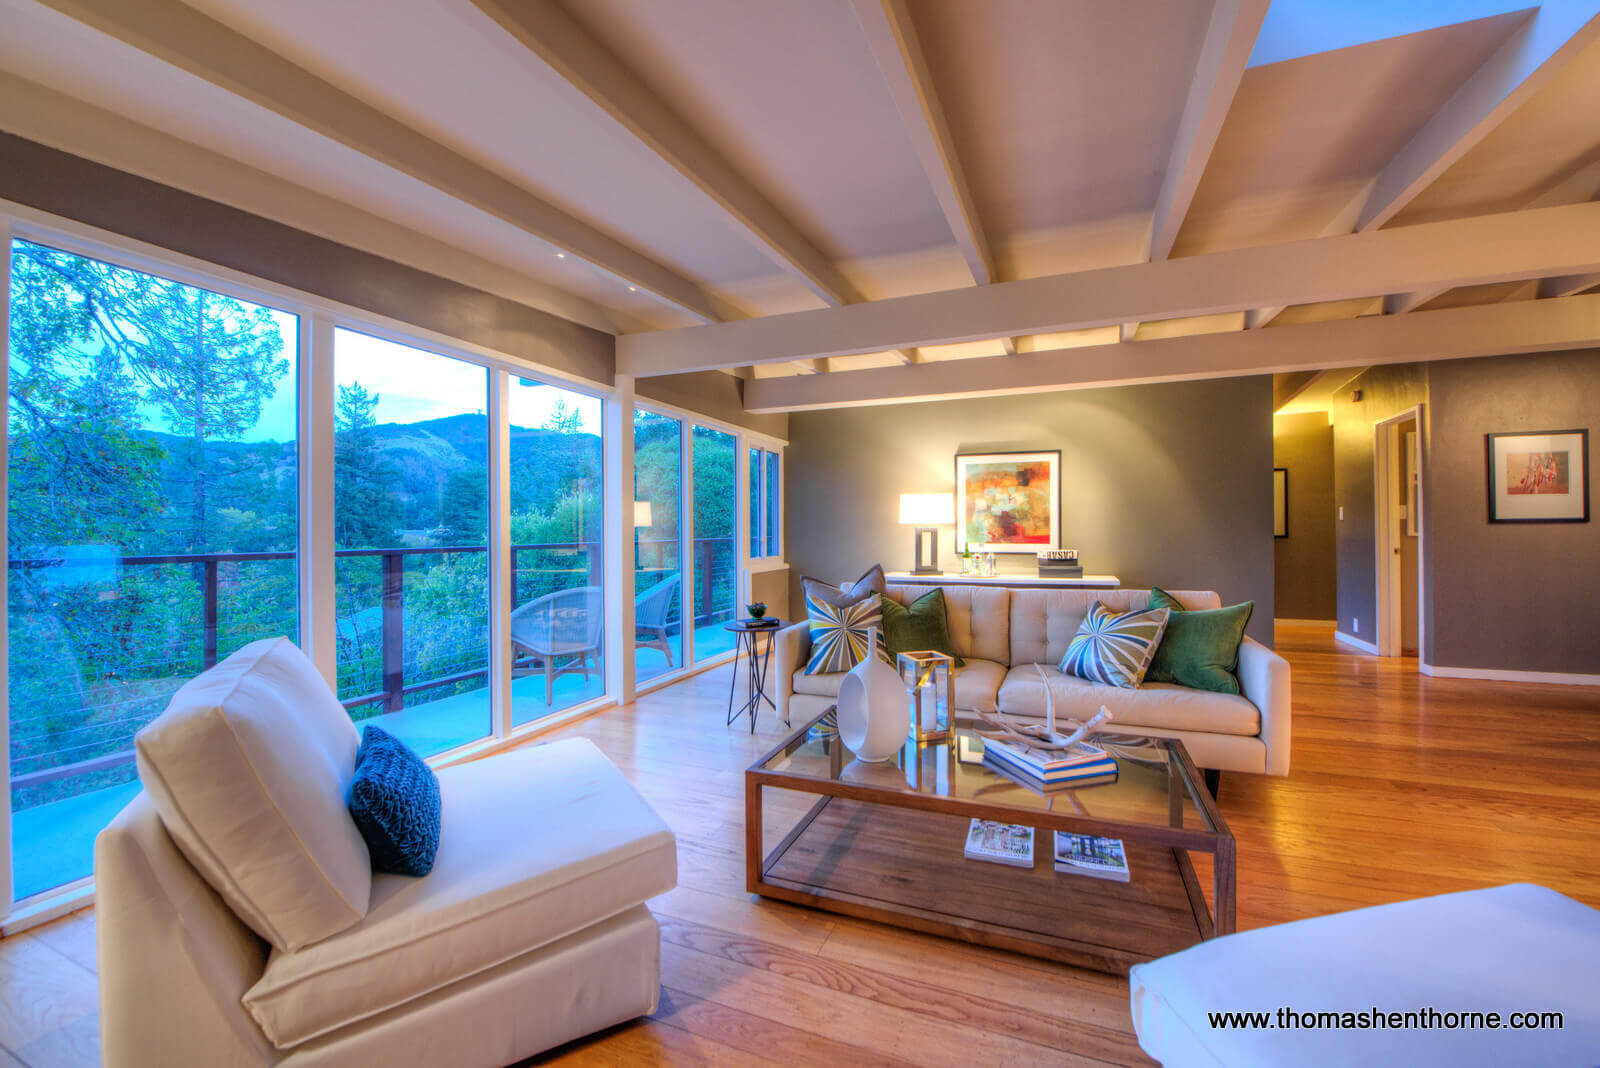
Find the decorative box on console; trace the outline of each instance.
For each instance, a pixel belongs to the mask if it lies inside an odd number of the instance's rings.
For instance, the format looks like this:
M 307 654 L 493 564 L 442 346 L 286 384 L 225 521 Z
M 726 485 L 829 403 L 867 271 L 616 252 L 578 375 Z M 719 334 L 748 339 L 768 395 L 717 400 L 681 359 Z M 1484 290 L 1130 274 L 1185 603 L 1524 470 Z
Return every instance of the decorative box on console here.
M 1084 573 L 1079 561 L 1077 549 L 1055 549 L 1053 550 L 1042 550 L 1037 553 L 1037 576 L 1043 578 L 1082 578 Z

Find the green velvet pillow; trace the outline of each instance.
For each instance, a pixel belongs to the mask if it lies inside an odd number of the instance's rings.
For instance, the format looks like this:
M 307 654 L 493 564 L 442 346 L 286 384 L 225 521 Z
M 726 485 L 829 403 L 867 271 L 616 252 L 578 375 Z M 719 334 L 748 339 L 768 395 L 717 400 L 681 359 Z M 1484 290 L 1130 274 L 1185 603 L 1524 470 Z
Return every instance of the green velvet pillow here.
M 1149 609 L 1166 608 L 1171 610 L 1166 629 L 1145 677 L 1146 682 L 1174 683 L 1196 689 L 1237 695 L 1242 692 L 1237 676 L 1238 651 L 1253 610 L 1253 601 L 1216 609 L 1189 611 L 1175 598 L 1159 588 L 1152 588 Z
M 949 635 L 946 604 L 942 589 L 937 588 L 918 598 L 906 607 L 888 597 L 882 598 L 882 620 L 885 648 L 891 657 L 901 652 L 918 651 L 937 651 L 951 656 L 955 667 L 964 667 L 964 660 L 954 653 Z

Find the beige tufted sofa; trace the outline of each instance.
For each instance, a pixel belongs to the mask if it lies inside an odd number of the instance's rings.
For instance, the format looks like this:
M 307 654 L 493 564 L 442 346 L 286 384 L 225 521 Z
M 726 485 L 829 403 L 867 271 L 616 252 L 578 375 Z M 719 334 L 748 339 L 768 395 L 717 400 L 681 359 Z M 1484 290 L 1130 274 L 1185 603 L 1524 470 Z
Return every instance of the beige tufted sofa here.
M 1119 728 L 1129 733 L 1181 738 L 1198 766 L 1208 769 L 1286 775 L 1290 765 L 1290 675 L 1288 662 L 1248 636 L 1241 645 L 1238 672 L 1243 695 L 1206 692 L 1170 684 L 1150 683 L 1136 689 L 1121 689 L 1063 674 L 1056 668 L 1093 601 L 1099 600 L 1118 612 L 1147 607 L 1149 589 L 1092 590 L 943 586 L 953 648 L 967 663 L 954 678 L 957 709 L 1031 717 L 1045 715 L 1044 689 L 1033 664 L 1043 664 L 1058 716 L 1086 717 L 1106 705 Z M 785 722 L 803 722 L 835 703 L 843 673 L 806 675 L 804 669 L 810 654 L 809 625 L 805 621 L 782 629 L 776 637 L 776 709 Z M 1220 597 L 1212 591 L 1172 591 L 1187 609 L 1220 608 Z M 905 605 L 933 589 L 934 585 L 896 585 L 887 595 Z

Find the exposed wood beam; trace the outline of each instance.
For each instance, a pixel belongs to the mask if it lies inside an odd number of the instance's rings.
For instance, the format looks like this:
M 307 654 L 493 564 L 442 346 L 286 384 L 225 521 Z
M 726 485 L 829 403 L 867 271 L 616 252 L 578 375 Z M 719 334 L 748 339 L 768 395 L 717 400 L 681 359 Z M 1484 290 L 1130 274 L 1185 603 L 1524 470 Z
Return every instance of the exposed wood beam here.
M 520 186 L 454 152 L 208 16 L 176 0 L 41 0 L 46 6 L 357 151 L 573 255 L 709 322 L 721 317 L 709 294 L 696 282 L 577 219 Z
M 1136 321 L 1134 322 L 1125 322 L 1120 324 L 1119 335 L 1120 342 L 1128 342 L 1134 340 L 1138 329 L 1141 324 Z
M 767 413 L 1259 374 L 1581 348 L 1600 343 L 1600 294 L 1567 298 L 1427 311 L 1399 318 L 1372 317 L 1287 326 L 1268 333 L 1240 331 L 1027 354 L 838 373 L 821 378 L 760 379 L 749 384 L 745 396 L 747 411 Z
M 1539 289 L 1539 298 L 1557 298 L 1578 294 L 1600 285 L 1600 273 L 1581 274 L 1561 276 L 1542 280 Z
M 1218 0 L 1212 12 L 1155 208 L 1148 258 L 1156 261 L 1169 256 L 1219 136 L 1268 9 L 1269 0 Z
M 912 21 L 904 0 L 852 0 L 852 5 L 878 67 L 901 116 L 904 128 L 976 285 L 987 285 L 998 280 L 991 250 L 983 230 L 931 76 Z
M 1595 199 L 1600 190 L 1600 158 L 1577 168 L 1523 205 L 1523 210 L 1533 210 Z M 1386 296 L 1384 304 L 1384 314 L 1403 314 L 1419 307 L 1448 291 L 1445 287 Z M 1552 279 L 1540 288 L 1540 296 L 1566 296 L 1588 287 L 1559 291 L 1559 285 L 1549 284 L 1559 281 Z
M 1359 298 L 1437 286 L 1456 286 L 1600 271 L 1600 202 L 1359 233 L 901 297 L 837 308 L 795 312 L 721 324 L 625 335 L 618 339 L 619 373 L 651 375 L 1070 330 L 1140 321 L 1243 311 L 1256 307 Z
M 471 0 L 478 7 L 533 54 L 706 195 L 734 227 L 783 270 L 791 273 L 827 304 L 834 305 L 858 302 L 863 298 L 826 255 L 668 103 L 559 4 L 545 0 Z
M 1545 0 L 1457 91 L 1382 170 L 1362 200 L 1355 227 L 1363 231 L 1383 226 L 1589 45 L 1600 36 L 1600 17 L 1592 0 Z

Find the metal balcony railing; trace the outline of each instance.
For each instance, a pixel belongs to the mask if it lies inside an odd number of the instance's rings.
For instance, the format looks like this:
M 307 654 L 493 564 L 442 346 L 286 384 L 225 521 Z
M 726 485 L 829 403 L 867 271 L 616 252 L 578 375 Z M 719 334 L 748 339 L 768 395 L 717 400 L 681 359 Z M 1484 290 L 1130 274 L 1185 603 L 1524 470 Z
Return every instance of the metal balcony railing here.
M 381 703 L 385 712 L 400 711 L 409 696 L 487 675 L 486 666 L 408 682 L 405 661 L 405 557 L 413 556 L 471 555 L 488 552 L 485 546 L 462 545 L 336 550 L 335 559 L 379 558 L 380 592 L 381 689 L 341 701 L 348 710 Z M 184 565 L 194 568 L 202 602 L 202 664 L 206 669 L 217 664 L 221 565 L 295 560 L 294 552 L 229 552 L 128 556 L 109 561 L 119 568 Z M 731 576 L 737 566 L 731 538 L 696 538 L 693 549 L 695 559 L 694 626 L 704 626 L 733 616 L 737 604 Z M 510 580 L 513 606 L 518 603 L 518 580 L 553 572 L 550 567 L 521 567 L 522 553 L 555 552 L 584 556 L 586 579 L 564 583 L 569 586 L 599 584 L 601 542 L 578 542 L 514 544 L 511 548 Z M 127 765 L 135 759 L 131 748 L 11 776 L 13 790 Z M 641 539 L 636 543 L 636 568 L 665 575 L 677 571 L 678 539 Z M 23 570 L 83 566 L 85 561 L 62 558 L 10 559 L 10 570 Z M 719 546 L 726 549 L 719 562 Z

